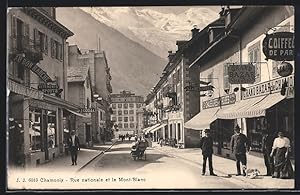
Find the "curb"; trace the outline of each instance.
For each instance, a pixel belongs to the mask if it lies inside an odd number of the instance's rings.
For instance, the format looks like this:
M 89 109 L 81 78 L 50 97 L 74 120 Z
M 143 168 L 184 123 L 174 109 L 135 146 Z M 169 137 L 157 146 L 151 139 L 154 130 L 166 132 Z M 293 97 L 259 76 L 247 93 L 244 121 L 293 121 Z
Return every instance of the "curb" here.
M 95 156 L 85 164 L 76 171 L 77 172 L 79 172 L 87 166 L 93 161 L 97 158 L 102 155 L 109 150 L 115 145 L 115 143 L 119 142 L 117 141 L 115 141 L 110 147 L 105 150 L 100 152 L 100 153 Z

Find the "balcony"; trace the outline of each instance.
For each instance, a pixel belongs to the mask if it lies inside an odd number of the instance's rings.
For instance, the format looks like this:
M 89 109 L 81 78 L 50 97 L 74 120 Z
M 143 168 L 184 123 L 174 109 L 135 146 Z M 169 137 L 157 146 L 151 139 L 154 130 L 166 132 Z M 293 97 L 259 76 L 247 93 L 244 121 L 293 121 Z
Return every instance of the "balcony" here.
M 168 84 L 163 88 L 162 93 L 162 94 L 164 97 L 168 97 L 171 95 L 169 94 L 174 94 L 175 93 L 176 95 L 175 89 L 175 85 L 173 84 Z
M 43 55 L 39 45 L 35 45 L 33 40 L 29 39 L 29 37 L 23 36 L 11 36 L 10 39 L 9 58 L 11 60 L 13 60 L 17 54 L 24 54 L 26 58 L 34 63 L 37 63 L 43 60 Z

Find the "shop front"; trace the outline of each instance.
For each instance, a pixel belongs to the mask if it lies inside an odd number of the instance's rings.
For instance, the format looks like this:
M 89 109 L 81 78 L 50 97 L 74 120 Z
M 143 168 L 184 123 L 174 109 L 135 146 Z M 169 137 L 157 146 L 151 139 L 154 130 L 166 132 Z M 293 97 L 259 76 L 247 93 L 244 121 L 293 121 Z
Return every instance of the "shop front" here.
M 245 92 L 243 92 L 241 101 L 225 109 L 221 109 L 217 114 L 218 121 L 223 121 L 223 124 L 219 125 L 220 129 L 219 129 L 221 133 L 223 129 L 227 129 L 225 123 L 227 123 L 228 127 L 231 126 L 231 130 L 227 133 L 233 135 L 233 128 L 240 120 L 241 122 L 240 126 L 242 130 L 242 133 L 246 134 L 251 144 L 251 154 L 263 157 L 262 156 L 262 141 L 264 135 L 270 135 L 274 139 L 279 131 L 284 131 L 291 142 L 292 157 L 294 154 L 294 97 L 293 93 L 294 89 L 294 75 L 289 75 L 291 76 L 275 79 L 246 88 Z M 230 157 L 230 151 L 224 153 L 221 152 L 222 156 Z M 287 87 L 282 89 L 283 84 L 286 80 L 287 84 Z M 226 139 L 224 135 L 219 135 L 223 140 Z M 224 142 L 222 148 L 226 149 Z

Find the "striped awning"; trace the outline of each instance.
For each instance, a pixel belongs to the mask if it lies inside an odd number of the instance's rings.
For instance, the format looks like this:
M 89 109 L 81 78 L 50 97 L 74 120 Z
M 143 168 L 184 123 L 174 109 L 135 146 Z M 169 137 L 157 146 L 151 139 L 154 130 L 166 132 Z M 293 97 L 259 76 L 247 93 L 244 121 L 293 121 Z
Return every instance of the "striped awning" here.
M 166 126 L 168 124 L 163 124 L 159 125 L 160 126 L 153 128 L 155 129 L 150 130 L 150 133 L 153 133 L 158 130 Z
M 215 108 L 205 109 L 203 110 L 191 119 L 185 123 L 184 127 L 187 128 L 197 130 L 201 130 L 207 128 L 209 128 L 210 124 L 211 123 L 217 119 L 216 114 L 220 109 L 221 108 L 217 107 Z
M 266 112 L 267 108 L 268 109 L 279 102 L 285 98 L 285 96 L 283 96 L 279 93 L 275 93 L 273 94 L 269 94 L 265 96 L 262 96 L 249 99 L 243 100 L 225 109 L 221 109 L 217 114 L 217 118 L 222 119 L 227 119 L 246 118 L 251 118 L 256 117 L 265 116 Z
M 158 124 L 156 124 L 152 126 L 148 129 L 145 131 L 145 135 L 146 134 L 150 133 L 150 131 L 159 126 L 160 126 L 159 122 Z

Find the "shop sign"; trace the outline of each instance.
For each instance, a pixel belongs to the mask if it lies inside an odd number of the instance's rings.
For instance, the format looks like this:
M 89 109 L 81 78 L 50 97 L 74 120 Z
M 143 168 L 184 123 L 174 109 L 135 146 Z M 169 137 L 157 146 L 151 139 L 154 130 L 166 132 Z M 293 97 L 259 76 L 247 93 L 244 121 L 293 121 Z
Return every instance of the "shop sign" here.
M 92 113 L 96 111 L 96 109 L 94 108 L 82 108 L 77 111 L 80 113 Z
M 34 72 L 37 76 L 38 76 L 45 82 L 51 82 L 52 80 L 47 73 L 38 66 L 26 58 L 21 55 L 17 55 L 14 59 L 14 61 L 20 64 Z
M 293 67 L 290 63 L 286 62 L 283 62 L 277 66 L 277 71 L 280 76 L 285 77 L 291 75 L 293 71 Z
M 255 81 L 255 69 L 254 65 L 250 64 L 247 64 L 243 65 L 229 65 L 228 67 L 229 83 L 232 84 L 253 84 Z
M 17 94 L 19 94 L 36 99 L 41 99 L 42 101 L 43 97 L 43 93 L 42 92 L 35 89 L 33 89 L 26 87 L 11 80 L 8 80 L 8 89 L 13 92 Z
M 47 94 L 58 93 L 59 86 L 57 84 L 41 83 L 38 85 L 38 89 L 42 91 Z
M 204 91 L 210 91 L 214 89 L 214 86 L 211 85 L 207 86 L 197 86 L 189 85 L 184 88 L 186 91 L 199 91 L 197 92 Z
M 236 97 L 235 93 L 234 93 L 227 95 L 219 97 L 221 98 L 216 98 L 205 101 L 202 102 L 202 108 L 205 109 L 216 107 L 219 107 L 221 102 L 221 106 L 223 106 L 233 104 L 236 102 Z
M 263 53 L 265 54 L 266 58 L 267 59 L 271 59 L 277 61 L 290 61 L 294 60 L 294 33 L 290 32 L 275 32 L 277 33 L 267 34 L 263 41 Z
M 280 91 L 282 87 L 281 87 L 285 80 L 287 81 L 288 87 L 294 87 L 294 75 L 291 75 L 287 77 L 282 77 L 268 81 L 249 87 L 246 88 L 246 92 L 245 90 L 242 95 L 244 97 L 241 99 L 247 99 L 256 97 L 264 95 L 270 94 L 270 92 L 274 93 L 276 92 L 280 92 Z

